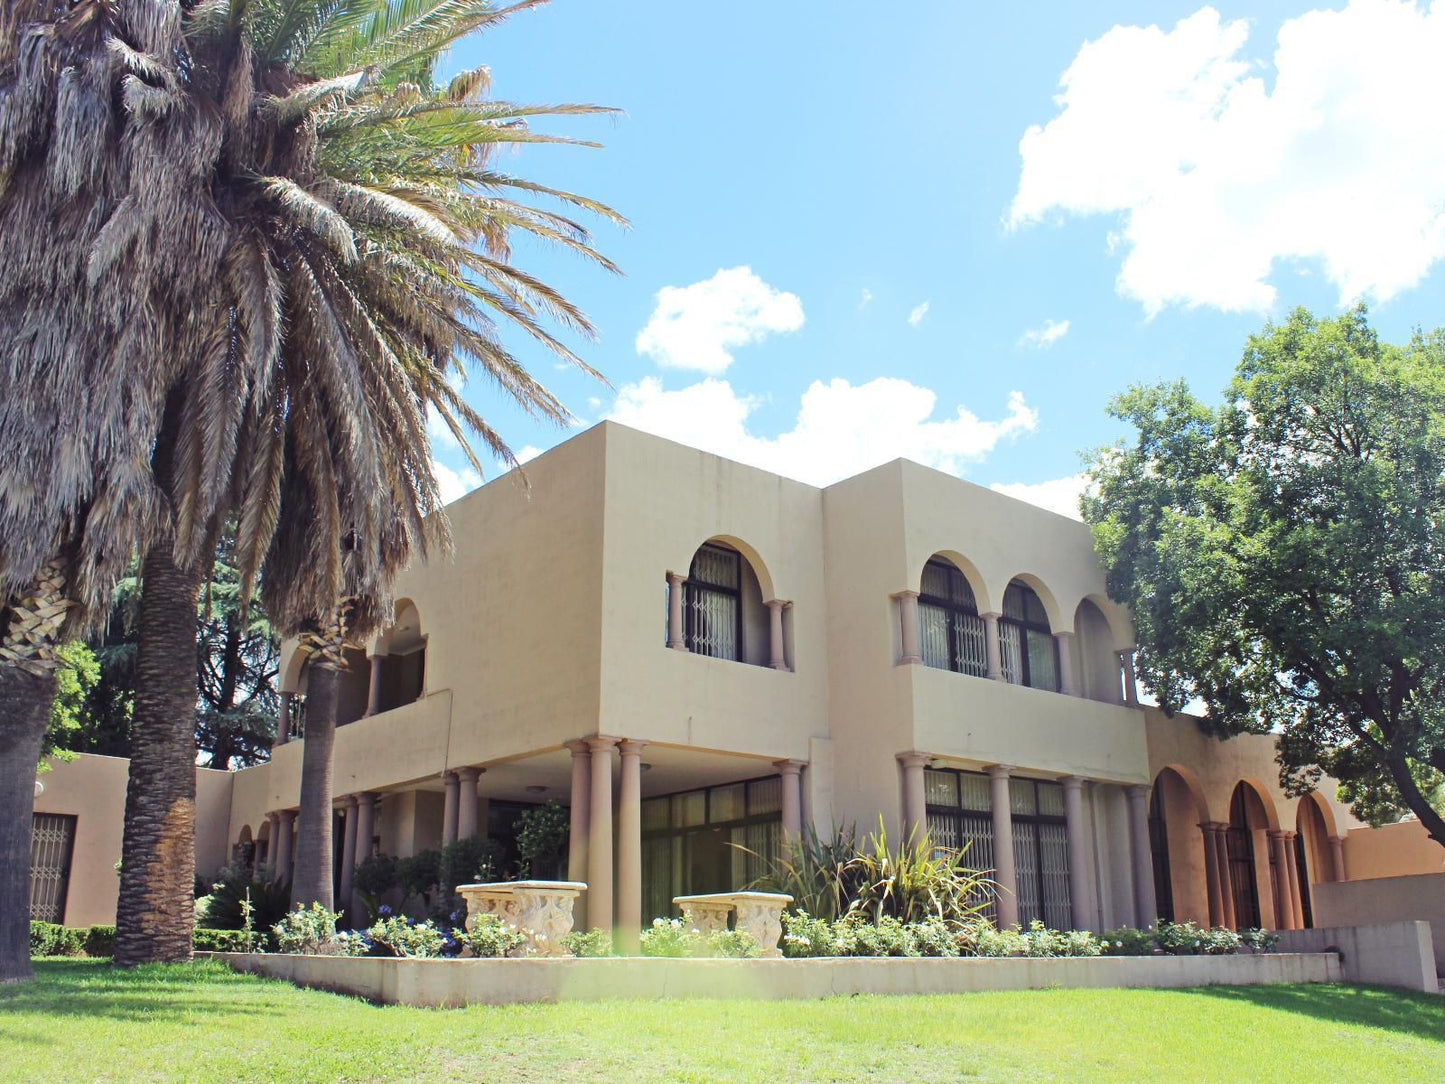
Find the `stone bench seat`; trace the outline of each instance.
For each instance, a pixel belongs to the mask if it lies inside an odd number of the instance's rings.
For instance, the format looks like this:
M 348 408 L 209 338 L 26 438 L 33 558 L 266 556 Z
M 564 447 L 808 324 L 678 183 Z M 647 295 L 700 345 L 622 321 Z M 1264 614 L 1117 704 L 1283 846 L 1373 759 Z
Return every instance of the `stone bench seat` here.
M 515 956 L 566 956 L 563 940 L 573 927 L 573 909 L 576 898 L 587 888 L 586 882 L 526 880 L 458 885 L 457 891 L 467 903 L 466 930 L 472 930 L 478 915 L 493 914 L 515 927 L 526 940 L 508 955 Z
M 690 895 L 674 897 L 673 904 L 682 910 L 685 920 L 694 928 L 705 934 L 728 929 L 729 915 L 735 914 L 735 928 L 750 934 L 759 945 L 762 957 L 775 958 L 782 955 L 778 945 L 782 932 L 781 913 L 794 899 L 788 894 L 745 891 Z

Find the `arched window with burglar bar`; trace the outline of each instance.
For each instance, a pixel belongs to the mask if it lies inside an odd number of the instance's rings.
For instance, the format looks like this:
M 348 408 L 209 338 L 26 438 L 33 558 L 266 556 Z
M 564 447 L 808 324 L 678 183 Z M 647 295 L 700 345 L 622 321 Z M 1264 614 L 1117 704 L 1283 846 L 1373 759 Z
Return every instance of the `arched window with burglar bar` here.
M 999 622 L 1001 664 L 1004 678 L 1011 683 L 1052 691 L 1060 691 L 1058 645 L 1053 636 L 1045 607 L 1036 592 L 1024 582 L 1014 579 L 1005 591 L 1003 609 Z
M 978 613 L 973 591 L 963 573 L 954 565 L 938 557 L 928 561 L 924 568 L 918 602 L 920 630 L 920 654 L 927 666 L 983 677 L 987 674 L 986 626 Z
M 687 649 L 694 653 L 722 659 L 741 660 L 743 634 L 741 553 L 714 543 L 705 543 L 694 555 L 684 589 L 684 626 Z

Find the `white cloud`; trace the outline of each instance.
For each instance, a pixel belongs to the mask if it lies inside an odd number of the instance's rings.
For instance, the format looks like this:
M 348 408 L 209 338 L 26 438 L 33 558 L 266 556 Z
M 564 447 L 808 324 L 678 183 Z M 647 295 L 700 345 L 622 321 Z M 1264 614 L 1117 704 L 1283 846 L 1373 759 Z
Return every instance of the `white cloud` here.
M 514 452 L 517 461 L 521 464 L 527 463 L 542 453 L 544 449 L 531 445 L 526 445 Z
M 1283 23 L 1273 57 L 1274 86 L 1267 86 L 1261 64 L 1242 55 L 1250 33 L 1246 20 L 1226 22 L 1208 6 L 1171 28 L 1117 26 L 1082 47 L 1061 79 L 1058 114 L 1044 126 L 1031 126 L 1021 139 L 1022 172 L 1008 220 L 1013 227 L 1069 215 L 1118 214 L 1123 218 L 1108 247 L 1124 254 L 1116 288 L 1154 314 L 1167 304 L 1206 305 L 1229 311 L 1266 311 L 1277 298 L 1269 279 L 1279 264 L 1317 263 L 1344 301 L 1367 295 L 1381 301 L 1416 284 L 1445 253 L 1445 115 L 1438 106 L 1440 57 L 1445 55 L 1445 4 L 1419 5 L 1408 0 L 1356 0 L 1340 11 L 1311 11 Z
M 476 471 L 469 467 L 455 470 L 435 459 L 432 462 L 432 468 L 444 503 L 451 503 L 482 485 L 482 479 Z
M 745 266 L 719 270 L 712 278 L 684 287 L 665 286 L 657 293 L 655 309 L 635 340 L 637 353 L 651 356 L 660 366 L 695 370 L 714 375 L 723 373 L 733 361 L 731 349 L 760 341 L 770 334 L 795 331 L 804 325 L 803 305 L 795 294 L 775 290 Z
M 1079 511 L 1079 499 L 1087 487 L 1088 481 L 1087 475 L 1079 474 L 1032 484 L 1024 483 L 994 483 L 990 486 L 992 490 L 1077 520 L 1082 518 Z
M 915 327 L 919 325 L 927 314 L 930 307 L 930 301 L 925 301 L 911 309 L 906 321 L 911 325 Z
M 865 287 L 861 291 L 859 308 L 865 307 L 870 303 L 873 298 L 872 291 Z
M 843 379 L 814 382 L 803 394 L 794 427 L 773 438 L 751 432 L 748 423 L 760 400 L 736 393 L 728 381 L 710 378 L 681 389 L 665 390 L 658 379 L 649 377 L 621 388 L 609 417 L 624 424 L 815 485 L 826 485 L 901 456 L 953 474 L 988 455 L 1001 441 L 1034 430 L 1038 416 L 1018 391 L 1010 393 L 1003 417 L 984 421 L 960 405 L 954 414 L 935 419 L 936 393 L 900 379 L 881 377 L 856 386 Z
M 1043 325 L 1025 331 L 1019 340 L 1019 345 L 1023 346 L 1043 349 L 1051 346 L 1067 334 L 1070 328 L 1070 320 L 1056 321 L 1052 319 L 1046 319 Z

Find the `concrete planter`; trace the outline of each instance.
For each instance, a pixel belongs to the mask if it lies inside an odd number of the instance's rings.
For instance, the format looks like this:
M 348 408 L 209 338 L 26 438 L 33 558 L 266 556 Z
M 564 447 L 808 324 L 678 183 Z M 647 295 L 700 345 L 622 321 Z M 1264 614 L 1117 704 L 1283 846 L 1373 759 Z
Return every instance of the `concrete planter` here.
M 382 1003 L 428 1007 L 666 997 L 804 999 L 861 994 L 928 994 L 1063 987 L 1176 987 L 1336 982 L 1345 978 L 1339 958 L 1335 953 L 1288 953 L 1224 956 L 1053 958 L 860 958 L 788 960 L 673 959 L 649 958 L 443 960 L 211 953 L 235 969 Z

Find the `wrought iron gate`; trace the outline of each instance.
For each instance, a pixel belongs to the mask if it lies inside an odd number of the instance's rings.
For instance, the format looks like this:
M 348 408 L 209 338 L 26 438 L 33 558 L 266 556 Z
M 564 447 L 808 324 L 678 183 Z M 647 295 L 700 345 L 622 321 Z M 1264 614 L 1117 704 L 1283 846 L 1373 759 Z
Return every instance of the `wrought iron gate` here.
M 77 817 L 73 815 L 34 813 L 33 818 L 31 860 L 30 920 L 63 923 Z

